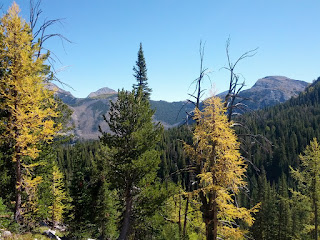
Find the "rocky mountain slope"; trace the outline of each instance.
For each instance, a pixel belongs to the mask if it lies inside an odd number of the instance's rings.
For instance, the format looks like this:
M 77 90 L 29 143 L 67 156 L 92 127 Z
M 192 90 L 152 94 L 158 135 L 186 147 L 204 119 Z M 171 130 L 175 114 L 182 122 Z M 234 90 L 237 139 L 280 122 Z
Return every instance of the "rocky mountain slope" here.
M 272 106 L 276 104 L 284 102 L 290 99 L 291 97 L 296 96 L 308 86 L 308 83 L 300 80 L 296 80 L 281 76 L 268 76 L 258 80 L 250 89 L 244 90 L 240 93 L 240 97 L 247 99 L 251 99 L 243 102 L 247 105 L 249 109 L 254 110 L 263 108 L 268 106 Z
M 98 130 L 99 126 L 105 131 L 108 131 L 108 127 L 103 120 L 103 113 L 108 117 L 109 104 L 110 100 L 115 101 L 117 96 L 117 92 L 108 88 L 103 88 L 89 94 L 87 98 L 76 98 L 69 92 L 61 89 L 50 83 L 49 89 L 57 88 L 57 94 L 73 111 L 72 118 L 72 122 L 75 126 L 74 133 L 77 137 L 84 139 L 97 139 L 100 134 Z M 249 108 L 254 110 L 286 101 L 300 92 L 304 90 L 308 83 L 279 76 L 270 76 L 258 80 L 252 88 L 242 91 L 240 95 L 245 98 L 250 98 L 250 100 L 246 100 L 245 103 Z M 166 129 L 175 126 L 176 126 L 184 122 L 186 115 L 185 113 L 193 110 L 193 105 L 184 101 L 177 102 L 155 101 L 150 100 L 152 108 L 156 110 L 154 118 L 156 122 L 160 121 Z M 224 94 L 220 94 L 221 98 Z
M 108 118 L 108 114 L 110 101 L 115 101 L 117 97 L 117 91 L 107 88 L 103 88 L 89 94 L 87 98 L 75 98 L 70 92 L 63 90 L 51 83 L 48 88 L 56 90 L 56 94 L 73 110 L 72 119 L 72 123 L 75 127 L 73 133 L 76 137 L 83 139 L 97 139 L 101 135 L 99 132 L 99 125 L 105 131 L 109 130 L 107 125 L 103 119 L 104 113 Z M 151 107 L 156 110 L 154 117 L 154 122 L 161 122 L 166 129 L 183 123 L 187 112 L 191 112 L 193 108 L 192 105 L 184 101 L 175 102 L 157 101 L 150 100 Z

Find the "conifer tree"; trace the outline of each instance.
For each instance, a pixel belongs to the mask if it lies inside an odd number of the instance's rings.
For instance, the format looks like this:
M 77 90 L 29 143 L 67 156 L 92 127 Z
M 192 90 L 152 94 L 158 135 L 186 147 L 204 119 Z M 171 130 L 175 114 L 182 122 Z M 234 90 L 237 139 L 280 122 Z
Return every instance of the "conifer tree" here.
M 299 156 L 301 161 L 301 170 L 292 170 L 293 177 L 297 180 L 298 184 L 298 188 L 303 195 L 308 198 L 309 202 L 312 207 L 312 219 L 309 223 L 305 225 L 305 231 L 311 233 L 313 239 L 317 240 L 319 235 L 319 231 L 318 227 L 319 223 L 319 216 L 320 194 L 320 147 L 318 142 L 316 138 L 314 138 L 304 152 L 304 154 Z
M 141 88 L 143 92 L 145 98 L 149 99 L 152 89 L 148 87 L 147 69 L 143 51 L 142 47 L 142 43 L 140 43 L 140 47 L 138 53 L 138 58 L 136 62 L 136 66 L 133 67 L 134 74 L 133 75 L 136 79 L 137 80 L 137 84 L 134 84 L 133 87 L 137 92 L 138 88 Z
M 250 226 L 255 221 L 251 214 L 257 211 L 256 207 L 249 209 L 237 206 L 236 201 L 236 196 L 242 188 L 246 186 L 246 182 L 244 181 L 246 169 L 246 165 L 239 152 L 239 143 L 234 132 L 231 128 L 232 123 L 228 122 L 227 116 L 225 115 L 226 109 L 218 98 L 213 97 L 205 101 L 205 107 L 203 111 L 195 108 L 195 119 L 198 123 L 194 130 L 193 145 L 189 145 L 185 144 L 185 150 L 188 156 L 195 162 L 196 172 L 200 172 L 197 177 L 198 189 L 194 191 L 201 201 L 201 209 L 204 222 L 206 226 L 206 238 L 209 240 L 215 240 L 219 238 L 228 239 L 242 239 L 244 235 L 245 231 L 240 228 L 236 221 L 242 220 Z
M 0 196 L 0 228 L 4 228 L 6 229 L 10 224 L 12 217 L 13 213 L 9 211 L 9 210 L 5 204 L 4 203 L 2 198 Z
M 14 217 L 17 222 L 22 222 L 23 207 L 26 203 L 22 204 L 22 193 L 29 194 L 29 198 L 34 194 L 38 184 L 42 180 L 32 175 L 33 171 L 39 164 L 33 161 L 39 154 L 39 144 L 46 142 L 50 142 L 55 134 L 60 129 L 60 125 L 55 123 L 52 119 L 58 116 L 56 105 L 52 92 L 44 88 L 45 72 L 44 62 L 49 55 L 42 55 L 37 59 L 35 55 L 39 48 L 39 44 L 32 44 L 32 36 L 29 25 L 19 16 L 19 9 L 18 4 L 14 3 L 7 13 L 2 17 L 0 26 L 1 44 L 0 48 L 1 70 L 2 74 L 0 80 L 0 107 L 3 113 L 0 123 L 1 134 L 0 137 L 2 143 L 9 143 L 12 150 L 12 160 L 15 165 L 16 192 L 15 211 Z
M 136 203 L 135 201 L 144 188 L 154 183 L 156 177 L 158 166 L 160 162 L 160 156 L 159 152 L 155 150 L 155 145 L 160 139 L 162 128 L 159 124 L 153 125 L 152 118 L 154 111 L 150 107 L 150 103 L 145 97 L 141 87 L 136 90 L 134 88 L 131 93 L 123 90 L 118 92 L 118 98 L 116 102 L 111 102 L 109 114 L 109 118 L 104 118 L 113 134 L 101 131 L 103 135 L 101 138 L 102 143 L 108 146 L 110 150 L 107 157 L 108 173 L 106 176 L 111 188 L 117 189 L 123 204 L 122 224 L 119 239 L 127 239 L 133 214 L 133 209 Z
M 64 186 L 64 177 L 62 173 L 56 163 L 53 164 L 52 175 L 51 191 L 52 197 L 52 203 L 50 207 L 49 205 L 49 212 L 51 215 L 51 220 L 55 228 L 56 224 L 61 223 L 63 219 L 63 215 L 66 211 L 66 210 L 70 209 L 70 205 L 71 199 L 67 194 L 66 190 Z
M 71 177 L 70 182 L 69 192 L 72 199 L 72 209 L 71 213 L 73 216 L 69 220 L 69 224 L 72 236 L 76 238 L 87 237 L 92 236 L 92 232 L 94 231 L 95 217 L 96 211 L 95 213 L 96 204 L 95 206 L 96 195 L 93 194 L 93 183 L 91 178 L 94 174 L 93 160 L 90 156 L 90 152 L 85 143 L 78 143 L 74 146 L 69 148 L 66 154 L 67 155 L 67 161 L 70 161 L 70 169 L 69 169 Z
M 256 219 L 251 229 L 252 234 L 254 239 L 269 240 L 273 239 L 277 239 L 277 225 L 278 221 L 277 217 L 277 207 L 276 203 L 277 203 L 275 188 L 273 188 L 267 180 L 266 173 L 264 169 L 262 169 L 260 174 L 258 178 L 258 194 L 256 202 L 261 202 L 261 205 L 259 211 L 256 215 Z
M 278 190 L 278 202 L 277 200 L 278 207 L 277 212 L 278 210 L 278 237 L 276 237 L 280 240 L 287 240 L 291 239 L 291 228 L 292 230 L 291 222 L 292 224 L 291 217 L 291 211 L 290 204 L 288 187 L 287 183 L 287 179 L 285 175 L 286 174 L 283 174 L 280 179 Z
M 119 203 L 117 200 L 117 190 L 110 190 L 109 186 L 109 182 L 107 182 L 108 166 L 107 162 L 107 157 L 109 152 L 108 148 L 100 144 L 95 160 L 96 160 L 96 170 L 94 176 L 96 184 L 98 190 L 96 206 L 96 219 L 101 239 L 115 239 L 118 234 L 117 224 L 117 220 L 119 216 L 117 209 L 117 204 Z

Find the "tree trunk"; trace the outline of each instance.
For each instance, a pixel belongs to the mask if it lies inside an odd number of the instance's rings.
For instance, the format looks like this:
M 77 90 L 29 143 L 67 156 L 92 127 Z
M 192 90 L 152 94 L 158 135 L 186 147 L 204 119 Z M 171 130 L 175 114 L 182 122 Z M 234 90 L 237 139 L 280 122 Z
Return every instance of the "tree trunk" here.
M 181 211 L 182 207 L 181 200 L 181 196 L 179 196 L 179 207 L 178 220 L 179 232 L 179 236 L 181 236 L 181 228 L 182 230 L 181 223 Z
M 218 218 L 217 219 L 218 210 L 216 200 L 216 193 L 209 193 L 208 200 L 206 195 L 202 192 L 200 192 L 200 197 L 202 204 L 201 209 L 206 227 L 206 239 L 209 240 L 217 240 L 217 236 Z
M 315 236 L 314 234 L 315 240 L 318 240 L 318 222 L 317 201 L 317 178 L 315 170 L 313 173 L 312 185 L 313 183 L 313 191 L 312 196 L 314 211 L 314 215 L 315 221 L 314 219 L 315 232 Z
M 20 156 L 17 156 L 16 161 L 16 196 L 15 209 L 14 218 L 17 223 L 20 223 L 22 219 L 21 210 L 21 201 L 22 183 L 21 166 Z
M 218 235 L 217 233 L 218 223 L 218 217 L 217 219 L 218 210 L 216 200 L 216 193 L 214 193 L 213 206 L 212 215 L 213 213 L 213 239 L 216 240 Z
M 184 221 L 183 232 L 183 238 L 185 238 L 186 234 L 187 218 L 188 213 L 189 201 L 190 197 L 188 195 L 187 197 L 185 211 Z
M 217 205 L 215 201 L 213 203 L 209 204 L 211 207 L 211 208 L 208 212 L 208 217 L 205 222 L 206 224 L 206 239 L 209 240 L 217 240 L 217 235 L 218 237 L 217 230 L 218 225 L 217 212 Z
M 16 200 L 15 205 L 14 220 L 19 224 L 22 220 L 21 206 L 22 202 L 22 181 L 21 162 L 20 147 L 16 145 L 14 146 L 15 150 L 16 157 L 12 159 L 15 160 L 16 166 Z M 17 110 L 18 106 L 18 102 L 17 98 L 18 92 L 15 90 L 13 90 L 13 95 L 15 98 L 14 109 Z M 19 135 L 19 131 L 17 125 L 15 123 L 14 129 L 14 139 L 17 139 Z M 13 123 L 17 122 L 17 117 L 13 115 Z M 14 65 L 16 61 L 16 55 L 14 58 Z M 14 76 L 15 81 L 17 81 L 17 76 Z
M 55 228 L 57 223 L 56 224 L 55 217 L 55 203 L 53 203 L 52 208 L 52 222 L 53 228 Z
M 121 230 L 120 236 L 119 236 L 118 240 L 126 240 L 129 230 L 130 226 L 130 222 L 132 207 L 133 200 L 131 195 L 132 194 L 128 193 L 125 200 L 126 204 L 126 208 L 124 214 L 123 224 Z M 130 191 L 131 190 L 127 191 L 130 192 Z
M 316 196 L 314 199 L 314 213 L 315 217 L 314 215 L 315 219 L 315 240 L 318 240 L 318 218 L 317 205 Z

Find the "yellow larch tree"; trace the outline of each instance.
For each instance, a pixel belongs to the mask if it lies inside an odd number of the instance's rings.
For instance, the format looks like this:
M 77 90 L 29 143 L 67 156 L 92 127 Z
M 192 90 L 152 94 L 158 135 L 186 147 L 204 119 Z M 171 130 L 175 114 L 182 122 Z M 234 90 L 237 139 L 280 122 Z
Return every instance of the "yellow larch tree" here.
M 237 206 L 235 198 L 239 191 L 246 186 L 245 178 L 246 166 L 245 162 L 239 152 L 239 143 L 233 129 L 231 127 L 233 123 L 229 122 L 225 113 L 226 111 L 220 99 L 215 96 L 206 100 L 203 111 L 196 109 L 194 118 L 197 122 L 194 132 L 193 139 L 193 145 L 185 144 L 185 150 L 187 154 L 193 162 L 197 176 L 197 189 L 192 193 L 201 203 L 201 208 L 202 215 L 206 228 L 206 239 L 210 240 L 223 239 L 243 239 L 245 231 L 238 226 L 238 220 L 244 221 L 249 226 L 253 224 L 254 220 L 252 214 L 257 211 L 257 206 L 252 209 L 248 209 Z
M 56 224 L 61 223 L 63 219 L 63 215 L 68 208 L 69 210 L 70 206 L 71 198 L 67 196 L 67 193 L 64 187 L 64 176 L 62 172 L 60 170 L 56 163 L 54 163 L 52 171 L 52 181 L 51 186 L 52 200 L 52 204 L 49 208 L 49 212 L 51 216 L 51 220 L 55 228 Z
M 300 169 L 295 170 L 291 167 L 291 173 L 293 177 L 297 182 L 299 191 L 293 191 L 293 195 L 299 197 L 305 201 L 306 206 L 311 206 L 310 213 L 310 221 L 308 224 L 304 224 L 304 231 L 302 232 L 312 236 L 312 239 L 319 240 L 319 221 L 320 193 L 320 145 L 317 139 L 313 138 L 309 145 L 305 149 L 304 153 L 299 155 L 300 161 L 301 159 Z
M 32 43 L 32 34 L 29 26 L 19 15 L 20 10 L 17 4 L 13 4 L 6 14 L 1 18 L 0 29 L 0 106 L 1 112 L 0 127 L 1 133 L 0 138 L 2 142 L 10 142 L 10 146 L 12 150 L 12 160 L 15 164 L 16 191 L 15 212 L 14 217 L 17 222 L 22 222 L 23 217 L 23 206 L 26 206 L 27 202 L 23 203 L 22 195 L 30 194 L 34 194 L 37 186 L 41 180 L 32 175 L 33 169 L 39 165 L 32 161 L 38 156 L 40 144 L 52 141 L 53 137 L 60 130 L 60 125 L 55 123 L 53 119 L 58 116 L 57 105 L 53 97 L 53 92 L 46 89 L 45 84 L 46 79 L 44 62 L 49 55 L 44 55 L 39 57 L 35 56 L 39 49 L 38 45 Z M 26 201 L 28 200 L 28 196 L 26 196 Z

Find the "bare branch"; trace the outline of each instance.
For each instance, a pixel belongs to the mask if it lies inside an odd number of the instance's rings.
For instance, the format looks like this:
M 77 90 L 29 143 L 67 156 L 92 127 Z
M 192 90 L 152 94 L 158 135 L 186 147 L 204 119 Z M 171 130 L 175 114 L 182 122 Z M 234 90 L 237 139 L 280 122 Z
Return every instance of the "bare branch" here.
M 230 50 L 229 52 L 230 44 L 230 39 L 229 37 L 226 43 L 226 52 L 228 63 L 228 67 L 223 67 L 223 69 L 227 69 L 230 73 L 229 85 L 229 89 L 228 92 L 225 97 L 225 107 L 227 107 L 227 112 L 228 120 L 231 121 L 231 117 L 233 116 L 234 106 L 236 102 L 236 99 L 241 91 L 245 85 L 245 80 L 241 83 L 239 83 L 239 75 L 234 72 L 235 68 L 240 61 L 246 58 L 253 57 L 257 52 L 257 48 L 248 51 L 244 53 L 233 63 L 230 57 Z
M 209 79 L 211 83 L 211 80 L 209 76 L 209 73 L 208 68 L 203 67 L 204 61 L 205 47 L 205 43 L 202 42 L 202 40 L 200 40 L 199 48 L 200 64 L 199 77 L 192 81 L 192 82 L 189 87 L 189 89 L 191 85 L 196 84 L 194 91 L 193 90 L 192 94 L 187 94 L 193 98 L 195 98 L 195 101 L 192 101 L 188 99 L 186 100 L 191 103 L 194 104 L 195 108 L 199 108 L 201 100 L 201 99 L 203 96 L 206 89 L 202 89 L 202 84 L 205 76 L 209 78 Z
M 170 177 L 174 175 L 183 173 L 184 172 L 192 172 L 196 169 L 195 168 L 194 166 L 187 166 L 186 168 L 180 169 L 174 172 L 167 176 L 166 176 L 164 180 L 166 180 Z
M 177 120 L 179 116 L 182 109 L 189 103 L 190 103 L 190 101 L 187 101 L 187 102 L 183 104 L 178 112 L 178 113 L 175 120 Z M 192 103 L 194 104 L 195 103 L 191 102 Z M 187 112 L 187 114 L 188 114 L 188 113 Z
M 44 47 L 46 41 L 52 38 L 59 38 L 64 50 L 64 42 L 72 43 L 68 38 L 63 35 L 59 33 L 47 33 L 50 28 L 54 25 L 59 24 L 63 26 L 62 20 L 65 20 L 60 18 L 56 19 L 45 19 L 43 23 L 39 27 L 38 25 L 40 17 L 43 12 L 40 7 L 42 0 L 29 0 L 30 7 L 30 11 L 29 15 L 30 27 L 33 34 L 33 41 L 32 39 L 33 44 L 39 44 L 39 49 L 35 57 L 38 58 L 42 56 L 42 52 L 45 51 L 49 52 L 49 50 Z M 65 86 L 69 87 L 74 90 L 70 85 L 63 83 L 60 79 L 55 76 L 61 69 L 58 72 L 55 67 L 56 60 L 61 63 L 60 59 L 57 56 L 54 52 L 50 51 L 50 55 L 48 55 L 47 61 L 52 70 L 48 80 L 52 80 L 56 81 Z

